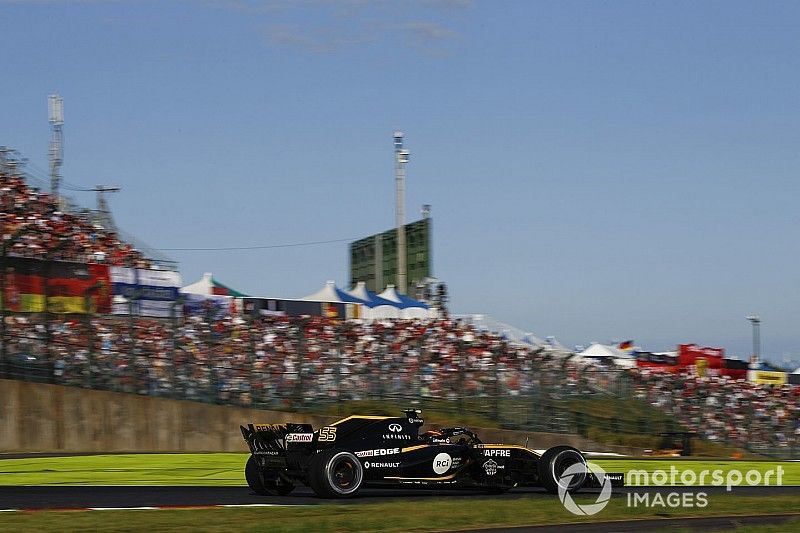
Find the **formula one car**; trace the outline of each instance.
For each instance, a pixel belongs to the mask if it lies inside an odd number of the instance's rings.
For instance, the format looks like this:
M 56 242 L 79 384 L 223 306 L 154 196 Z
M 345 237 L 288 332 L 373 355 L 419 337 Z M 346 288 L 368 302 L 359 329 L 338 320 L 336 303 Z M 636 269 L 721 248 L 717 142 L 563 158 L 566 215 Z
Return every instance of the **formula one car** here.
M 353 497 L 362 487 L 405 487 L 412 485 L 433 488 L 473 488 L 499 494 L 517 486 L 540 486 L 554 493 L 560 488 L 573 492 L 585 486 L 622 485 L 623 474 L 608 474 L 601 480 L 586 467 L 586 461 L 580 450 L 567 446 L 556 446 L 540 454 L 522 445 L 506 444 L 485 444 L 469 429 L 458 427 L 440 429 L 420 434 L 419 429 L 424 423 L 419 410 L 406 410 L 404 417 L 368 416 L 350 416 L 314 431 L 310 424 L 251 424 L 240 428 L 251 452 L 244 471 L 248 485 L 257 494 L 287 495 L 300 483 L 310 486 L 316 495 L 327 498 Z M 580 473 L 561 477 L 565 470 L 576 464 L 583 465 Z

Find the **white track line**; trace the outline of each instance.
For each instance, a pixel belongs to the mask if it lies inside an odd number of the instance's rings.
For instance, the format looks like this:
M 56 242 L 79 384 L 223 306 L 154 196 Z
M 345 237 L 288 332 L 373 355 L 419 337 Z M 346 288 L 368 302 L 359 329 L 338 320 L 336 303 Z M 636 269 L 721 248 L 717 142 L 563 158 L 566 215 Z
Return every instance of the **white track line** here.
M 159 507 L 145 506 L 141 506 L 139 507 L 89 507 L 85 509 L 95 511 L 120 510 L 159 510 Z
M 75 508 L 46 508 L 0 509 L 0 512 L 39 512 L 50 511 L 54 512 L 81 511 L 121 511 L 144 510 L 190 510 L 207 509 L 230 508 L 263 507 L 300 507 L 311 506 L 311 504 L 281 504 L 256 503 L 252 504 L 228 504 L 173 506 L 165 506 L 161 507 L 157 506 L 119 507 L 97 507 Z

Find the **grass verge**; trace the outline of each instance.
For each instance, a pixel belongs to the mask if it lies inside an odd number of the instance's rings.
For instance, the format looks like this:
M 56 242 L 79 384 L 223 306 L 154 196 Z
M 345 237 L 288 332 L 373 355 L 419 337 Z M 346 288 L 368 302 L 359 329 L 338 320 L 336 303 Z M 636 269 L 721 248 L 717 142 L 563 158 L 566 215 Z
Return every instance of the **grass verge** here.
M 665 508 L 627 507 L 625 498 L 613 498 L 605 509 L 592 517 L 579 517 L 567 512 L 556 498 L 539 496 L 512 499 L 506 498 L 453 498 L 415 499 L 357 505 L 350 504 L 297 507 L 139 511 L 48 512 L 3 513 L 0 517 L 0 530 L 15 531 L 29 530 L 158 531 L 222 531 L 239 530 L 281 532 L 334 531 L 438 531 L 459 529 L 640 519 L 791 513 L 796 511 L 796 496 L 782 496 L 766 498 L 721 495 L 710 497 L 706 508 Z M 578 495 L 577 503 L 594 503 L 594 498 Z
M 204 486 L 235 486 L 244 485 L 243 469 L 248 454 L 234 453 L 209 453 L 205 454 L 135 454 L 37 458 L 0 460 L 0 485 L 10 486 L 29 485 L 181 485 Z M 663 459 L 656 460 L 616 459 L 592 460 L 608 472 L 627 472 L 631 470 L 641 470 L 651 473 L 658 469 L 670 473 L 672 466 L 678 471 L 677 485 L 683 484 L 680 479 L 681 472 L 688 470 L 695 472 L 721 470 L 724 477 L 731 469 L 737 469 L 744 473 L 751 469 L 763 473 L 780 465 L 783 471 L 782 485 L 800 485 L 800 462 Z M 705 483 L 712 483 L 710 476 Z

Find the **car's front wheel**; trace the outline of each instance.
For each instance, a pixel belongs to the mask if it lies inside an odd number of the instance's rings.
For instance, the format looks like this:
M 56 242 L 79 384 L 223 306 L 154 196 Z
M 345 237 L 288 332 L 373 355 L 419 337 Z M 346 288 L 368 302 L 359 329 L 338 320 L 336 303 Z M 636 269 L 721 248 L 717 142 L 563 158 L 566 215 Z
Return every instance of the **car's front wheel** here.
M 558 493 L 559 487 L 568 492 L 577 492 L 585 483 L 588 476 L 588 467 L 585 459 L 579 450 L 569 446 L 557 446 L 547 450 L 539 459 L 538 468 L 540 480 L 543 487 L 551 493 Z
M 363 466 L 357 457 L 350 452 L 339 450 L 327 450 L 317 454 L 311 462 L 309 472 L 309 484 L 317 496 L 328 498 L 344 498 L 354 496 L 360 488 L 364 477 Z

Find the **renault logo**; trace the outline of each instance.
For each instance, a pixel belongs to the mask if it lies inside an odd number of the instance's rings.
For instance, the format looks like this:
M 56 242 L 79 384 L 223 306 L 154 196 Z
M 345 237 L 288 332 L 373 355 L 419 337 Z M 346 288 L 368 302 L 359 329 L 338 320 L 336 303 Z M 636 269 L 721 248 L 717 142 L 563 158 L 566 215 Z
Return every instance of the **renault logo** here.
M 399 424 L 395 424 L 397 423 L 393 424 L 390 424 L 388 427 L 391 432 L 401 432 L 402 430 L 402 426 Z

